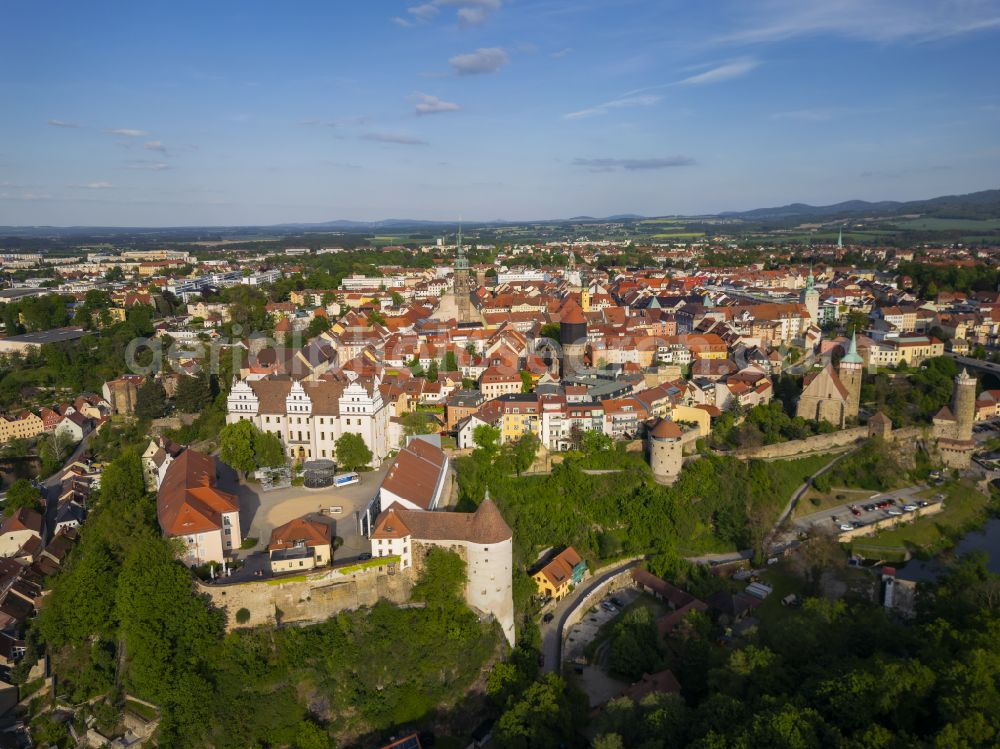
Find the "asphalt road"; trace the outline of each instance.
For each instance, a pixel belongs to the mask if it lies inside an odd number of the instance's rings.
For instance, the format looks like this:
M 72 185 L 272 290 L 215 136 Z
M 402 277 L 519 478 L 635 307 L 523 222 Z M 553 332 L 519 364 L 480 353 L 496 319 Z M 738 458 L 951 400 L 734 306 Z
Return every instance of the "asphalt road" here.
M 542 651 L 544 658 L 543 672 L 559 672 L 561 668 L 561 650 L 562 634 L 566 620 L 576 601 L 586 596 L 595 588 L 622 570 L 639 565 L 639 561 L 630 561 L 617 566 L 598 576 L 590 578 L 579 585 L 553 608 L 548 610 L 555 615 L 553 620 L 547 624 L 543 623 L 540 628 L 542 643 Z
M 58 497 L 61 484 L 59 478 L 66 466 L 70 465 L 79 459 L 82 454 L 88 449 L 91 437 L 96 433 L 92 431 L 84 437 L 64 463 L 56 472 L 41 483 L 40 489 L 45 499 L 46 506 L 44 522 L 45 543 L 51 539 L 58 507 Z

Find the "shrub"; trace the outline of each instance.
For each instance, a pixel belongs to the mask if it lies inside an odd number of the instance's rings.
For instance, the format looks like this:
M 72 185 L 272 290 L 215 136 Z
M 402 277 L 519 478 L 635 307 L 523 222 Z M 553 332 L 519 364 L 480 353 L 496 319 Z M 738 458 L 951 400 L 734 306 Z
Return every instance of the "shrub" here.
M 238 624 L 245 624 L 249 621 L 251 616 L 251 612 L 247 608 L 243 607 L 238 610 L 235 617 Z

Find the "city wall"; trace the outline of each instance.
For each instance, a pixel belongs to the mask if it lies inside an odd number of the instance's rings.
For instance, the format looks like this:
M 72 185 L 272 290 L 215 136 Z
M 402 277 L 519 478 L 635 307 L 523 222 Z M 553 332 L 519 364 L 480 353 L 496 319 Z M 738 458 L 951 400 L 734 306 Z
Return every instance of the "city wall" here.
M 341 575 L 336 569 L 305 577 L 296 576 L 285 581 L 281 579 L 228 585 L 210 585 L 198 583 L 198 591 L 207 595 L 215 606 L 225 611 L 227 618 L 227 629 L 243 626 L 283 623 L 315 623 L 323 621 L 340 612 L 373 606 L 381 599 L 396 604 L 408 603 L 414 582 L 412 570 L 391 575 L 380 573 L 374 568 L 349 575 Z M 236 614 L 242 607 L 250 611 L 250 620 L 237 626 Z
M 733 456 L 742 459 L 757 459 L 770 460 L 786 458 L 801 457 L 816 453 L 821 453 L 849 446 L 868 438 L 868 427 L 856 427 L 824 434 L 817 435 L 801 440 L 796 440 L 754 448 L 732 451 Z M 916 426 L 893 430 L 889 439 L 894 442 L 919 439 L 923 434 L 923 428 Z

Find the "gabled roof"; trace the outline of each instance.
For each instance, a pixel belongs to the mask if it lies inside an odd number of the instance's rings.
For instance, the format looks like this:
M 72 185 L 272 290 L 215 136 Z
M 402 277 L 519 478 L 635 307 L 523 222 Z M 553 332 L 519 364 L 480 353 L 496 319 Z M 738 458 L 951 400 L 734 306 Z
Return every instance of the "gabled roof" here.
M 571 580 L 573 570 L 582 560 L 578 553 L 571 547 L 567 547 L 546 564 L 537 574 L 543 575 L 553 588 L 557 589 Z
M 17 509 L 14 513 L 0 524 L 0 535 L 7 533 L 22 531 L 30 531 L 40 535 L 42 530 L 43 520 L 41 514 L 34 510 L 29 508 L 22 507 Z
M 507 541 L 512 538 L 512 533 L 493 501 L 486 497 L 474 513 L 409 510 L 395 503 L 381 513 L 376 520 L 371 536 L 374 539 L 402 538 L 408 535 L 417 540 L 464 541 L 485 545 Z
M 332 524 L 313 518 L 299 517 L 273 529 L 268 546 L 268 551 L 275 551 L 294 547 L 298 541 L 309 547 L 329 545 L 332 540 Z
M 447 458 L 442 450 L 421 439 L 412 439 L 397 455 L 382 484 L 383 489 L 424 509 L 429 509 L 434 497 L 435 490 L 447 465 Z
M 160 525 L 165 535 L 176 536 L 208 532 L 222 529 L 222 514 L 239 511 L 237 496 L 216 488 L 216 458 L 188 449 L 172 462 L 167 470 L 157 496 L 157 512 Z

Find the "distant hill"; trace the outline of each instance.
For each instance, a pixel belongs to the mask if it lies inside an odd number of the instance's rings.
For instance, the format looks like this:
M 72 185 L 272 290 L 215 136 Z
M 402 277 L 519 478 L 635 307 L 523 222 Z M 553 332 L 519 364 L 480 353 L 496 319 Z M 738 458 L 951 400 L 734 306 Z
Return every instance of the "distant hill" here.
M 1000 188 L 961 195 L 944 196 L 923 200 L 901 202 L 897 201 L 885 201 L 873 202 L 853 200 L 825 206 L 815 206 L 802 203 L 796 203 L 773 208 L 763 208 L 740 212 L 726 212 L 718 215 L 725 217 L 750 221 L 782 221 L 790 219 L 805 221 L 811 219 L 834 220 L 840 218 L 851 218 L 916 214 L 928 217 L 963 219 L 981 219 L 1000 218 Z

